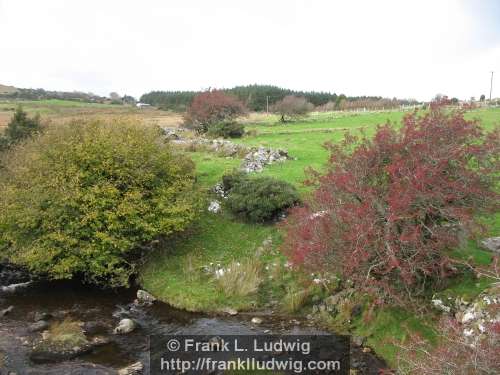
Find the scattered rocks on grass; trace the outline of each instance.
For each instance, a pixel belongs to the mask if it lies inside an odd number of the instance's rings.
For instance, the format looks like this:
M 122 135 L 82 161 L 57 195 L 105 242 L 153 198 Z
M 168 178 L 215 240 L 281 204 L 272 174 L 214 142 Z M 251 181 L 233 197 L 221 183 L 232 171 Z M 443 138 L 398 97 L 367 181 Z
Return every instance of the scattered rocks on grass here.
M 435 308 L 446 313 L 448 313 L 452 310 L 451 309 L 450 307 L 445 305 L 441 299 L 436 298 L 431 300 L 432 303 L 434 308 Z
M 486 327 L 500 323 L 500 286 L 497 285 L 490 288 L 479 295 L 474 301 L 467 305 L 465 305 L 455 313 L 455 317 L 458 322 L 462 324 L 464 336 L 474 340 L 486 333 Z
M 221 205 L 219 201 L 215 200 L 212 200 L 209 205 L 207 210 L 210 212 L 214 213 L 218 213 L 221 209 Z
M 282 150 L 280 149 L 276 150 L 269 148 L 260 147 L 256 149 L 251 149 L 249 153 L 245 157 L 240 169 L 247 173 L 258 172 L 262 172 L 265 166 L 278 162 L 283 162 L 287 160 L 292 159 L 286 150 Z

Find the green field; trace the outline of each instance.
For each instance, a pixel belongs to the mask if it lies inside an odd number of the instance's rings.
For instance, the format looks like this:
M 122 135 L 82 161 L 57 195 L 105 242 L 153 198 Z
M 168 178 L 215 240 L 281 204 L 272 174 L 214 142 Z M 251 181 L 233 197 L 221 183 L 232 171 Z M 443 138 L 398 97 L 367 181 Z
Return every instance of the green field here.
M 164 301 L 180 308 L 197 311 L 214 312 L 229 307 L 239 309 L 263 309 L 270 300 L 284 300 L 295 277 L 274 279 L 270 271 L 265 274 L 265 279 L 257 296 L 245 299 L 231 298 L 222 294 L 213 278 L 202 274 L 199 270 L 205 265 L 212 263 L 228 264 L 232 260 L 238 260 L 255 257 L 255 251 L 268 235 L 275 239 L 273 251 L 261 257 L 267 269 L 282 265 L 285 259 L 278 252 L 279 233 L 275 226 L 251 225 L 236 221 L 228 215 L 217 215 L 206 212 L 193 230 L 177 241 L 174 253 L 171 246 L 157 250 L 141 270 L 141 282 L 145 288 Z M 306 194 L 307 190 L 302 183 L 305 178 L 304 168 L 309 167 L 321 169 L 325 164 L 329 154 L 322 145 L 328 141 L 337 142 L 342 139 L 345 131 L 373 133 L 377 125 L 391 121 L 396 127 L 404 115 L 401 111 L 384 113 L 326 114 L 309 118 L 299 122 L 284 124 L 276 123 L 274 118 L 246 126 L 252 135 L 238 141 L 250 146 L 264 146 L 287 149 L 296 160 L 268 166 L 263 173 L 292 183 Z M 370 326 L 356 321 L 352 328 L 359 334 L 368 336 L 368 344 L 392 363 L 397 348 L 386 343 L 388 338 L 404 339 L 412 332 L 418 331 L 431 340 L 434 336 L 432 324 L 433 317 L 418 318 L 409 312 L 399 309 L 380 310 Z M 202 152 L 195 152 L 190 154 L 196 163 L 200 184 L 207 189 L 220 180 L 221 176 L 239 165 L 242 160 L 225 158 Z M 471 282 L 470 278 L 465 277 L 463 282 L 459 280 L 444 293 L 472 297 L 489 285 L 488 281 Z M 500 125 L 500 108 L 469 112 L 467 118 L 478 118 L 487 130 Z M 462 258 L 472 257 L 479 265 L 491 262 L 491 255 L 480 249 L 471 241 L 467 247 L 455 250 L 455 256 Z M 500 214 L 488 219 L 490 226 L 490 235 L 500 235 Z M 282 312 L 288 311 L 282 306 Z M 302 314 L 308 311 L 306 307 Z

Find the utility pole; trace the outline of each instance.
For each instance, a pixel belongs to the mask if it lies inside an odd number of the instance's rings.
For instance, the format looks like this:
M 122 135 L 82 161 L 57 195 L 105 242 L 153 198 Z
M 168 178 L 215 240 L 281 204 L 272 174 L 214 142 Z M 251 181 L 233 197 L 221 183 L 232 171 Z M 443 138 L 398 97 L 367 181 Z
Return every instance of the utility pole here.
M 489 101 L 491 105 L 492 95 L 492 91 L 493 77 L 494 73 L 492 70 L 491 75 L 490 88 L 490 92 Z
M 269 96 L 266 96 L 266 113 L 269 113 Z

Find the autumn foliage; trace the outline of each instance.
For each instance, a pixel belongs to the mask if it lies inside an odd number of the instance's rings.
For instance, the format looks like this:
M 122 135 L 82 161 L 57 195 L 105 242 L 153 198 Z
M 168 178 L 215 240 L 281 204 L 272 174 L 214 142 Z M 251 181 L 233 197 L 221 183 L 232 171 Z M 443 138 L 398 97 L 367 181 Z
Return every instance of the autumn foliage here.
M 217 90 L 212 90 L 201 93 L 195 96 L 185 115 L 184 122 L 188 128 L 192 128 L 202 133 L 207 132 L 211 126 L 225 122 L 231 121 L 240 116 L 246 113 L 246 109 L 243 103 L 234 97 Z
M 476 214 L 495 210 L 498 206 L 498 196 L 493 189 L 499 169 L 499 131 L 484 134 L 478 122 L 465 120 L 462 112 L 445 112 L 440 105 L 433 105 L 427 114 L 421 115 L 415 112 L 406 116 L 399 130 L 389 124 L 378 127 L 374 138 L 346 136 L 342 144 L 328 146 L 331 154 L 325 175 L 313 173 L 312 182 L 318 185 L 307 205 L 293 209 L 284 225 L 285 233 L 284 251 L 294 263 L 312 269 L 337 273 L 362 288 L 374 288 L 397 298 L 422 294 L 427 287 L 452 275 L 456 270 L 447 254 L 449 249 L 459 244 L 460 239 L 481 229 L 473 220 Z
M 400 349 L 398 355 L 398 370 L 400 374 L 415 375 L 431 375 L 452 374 L 457 375 L 482 374 L 487 375 L 500 373 L 500 322 L 485 324 L 483 328 L 485 332 L 481 335 L 468 337 L 463 335 L 464 329 L 455 319 L 445 318 L 439 322 L 440 342 L 435 346 L 417 335 L 410 336 L 407 343 L 403 346 L 399 345 Z

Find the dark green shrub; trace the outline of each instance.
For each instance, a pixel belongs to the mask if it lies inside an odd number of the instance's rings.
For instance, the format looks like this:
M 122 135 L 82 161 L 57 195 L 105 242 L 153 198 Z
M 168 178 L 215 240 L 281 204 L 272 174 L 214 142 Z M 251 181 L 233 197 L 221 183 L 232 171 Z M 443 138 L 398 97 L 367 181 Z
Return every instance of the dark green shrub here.
M 226 201 L 226 205 L 233 214 L 251 222 L 264 222 L 276 219 L 287 209 L 295 205 L 299 202 L 299 195 L 296 189 L 289 183 L 269 177 L 256 177 L 254 178 L 246 177 L 239 180 L 233 181 L 234 184 L 230 190 Z
M 41 125 L 39 116 L 37 115 L 32 118 L 28 117 L 27 113 L 19 106 L 16 110 L 3 135 L 0 135 L 0 151 L 5 150 L 11 146 L 37 133 L 41 130 Z
M 50 127 L 43 134 L 12 148 L 1 156 L 3 168 L 0 178 L 0 256 L 6 257 L 10 262 L 26 266 L 33 272 L 55 279 L 71 278 L 76 275 L 84 276 L 87 281 L 98 283 L 106 282 L 113 286 L 126 285 L 135 268 L 133 260 L 139 247 L 156 238 L 183 230 L 196 216 L 198 199 L 195 191 L 194 163 L 158 140 L 160 136 L 155 131 L 121 120 L 120 122 L 106 123 L 96 121 L 89 123 L 75 123 Z
M 244 135 L 245 131 L 244 129 L 244 125 L 236 122 L 224 122 L 212 125 L 208 129 L 208 135 L 212 137 L 235 138 L 240 138 Z
M 248 178 L 247 174 L 241 171 L 236 170 L 229 174 L 224 175 L 222 178 L 222 187 L 225 193 L 229 194 L 230 190 L 236 185 L 240 183 L 245 179 L 249 179 Z

